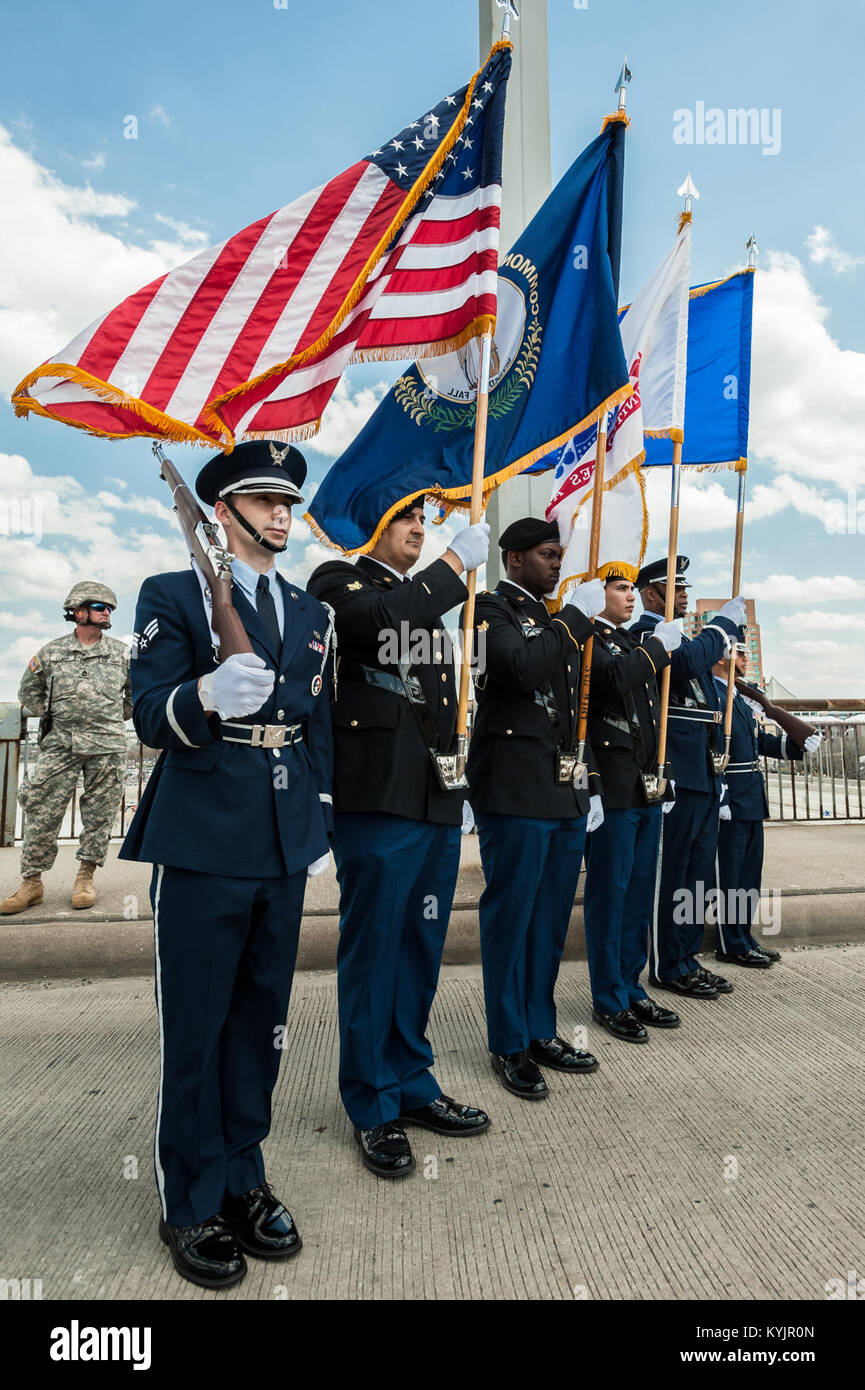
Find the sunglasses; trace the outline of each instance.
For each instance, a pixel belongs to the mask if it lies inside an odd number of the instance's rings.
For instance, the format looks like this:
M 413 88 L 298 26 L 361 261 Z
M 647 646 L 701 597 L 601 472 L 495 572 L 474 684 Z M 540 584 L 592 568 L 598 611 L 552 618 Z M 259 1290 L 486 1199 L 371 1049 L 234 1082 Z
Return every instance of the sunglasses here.
M 112 606 L 108 604 L 100 602 L 92 602 L 87 605 L 91 611 L 100 612 L 109 611 L 107 612 L 112 612 L 113 610 Z

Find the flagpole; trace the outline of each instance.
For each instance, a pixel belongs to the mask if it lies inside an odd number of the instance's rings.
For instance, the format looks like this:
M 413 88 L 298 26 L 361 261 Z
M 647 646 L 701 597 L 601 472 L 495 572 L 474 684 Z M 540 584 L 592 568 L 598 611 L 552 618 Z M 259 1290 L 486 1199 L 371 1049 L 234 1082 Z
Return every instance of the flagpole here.
M 675 582 L 677 567 L 680 492 L 683 440 L 674 440 L 671 474 L 671 490 L 664 620 L 668 623 L 675 619 Z M 658 773 L 658 795 L 662 796 L 666 788 L 665 772 L 669 704 L 670 698 L 671 666 L 668 662 L 661 674 L 658 742 L 657 751 Z M 692 197 L 700 197 L 691 180 L 690 173 L 677 192 L 684 197 L 684 207 L 680 219 L 679 234 L 692 216 Z
M 596 577 L 599 557 L 604 483 L 606 462 L 607 414 L 606 409 L 598 424 L 598 436 L 596 449 L 592 496 L 592 515 L 587 566 L 587 581 Z M 577 768 L 586 768 L 585 754 L 592 657 L 593 653 L 593 636 L 589 636 L 583 647 L 577 727 Z
M 606 409 L 599 420 L 592 494 L 592 517 L 587 565 L 587 582 L 596 577 L 599 559 L 603 496 L 606 466 L 607 414 Z M 577 720 L 577 765 L 575 775 L 586 766 L 585 755 L 593 643 L 593 637 L 589 636 L 583 647 Z M 624 118 L 626 112 L 627 88 L 632 76 L 625 54 L 620 74 L 614 89 L 618 94 L 617 113 Z
M 477 395 L 470 511 L 470 524 L 475 524 L 481 520 L 483 493 L 485 448 L 487 425 L 492 333 L 488 330 L 480 337 L 480 366 Z M 459 771 L 463 772 L 466 749 L 469 683 L 474 626 L 477 570 L 473 569 L 467 572 L 466 581 L 468 593 L 464 611 L 463 636 L 463 651 L 457 715 L 457 755 Z
M 735 598 L 741 591 L 741 566 L 743 541 L 747 461 L 743 460 L 738 476 L 738 489 L 733 562 L 732 591 L 731 597 Z M 733 702 L 736 676 L 735 662 L 737 647 L 735 643 L 731 646 L 729 662 L 724 724 L 725 754 L 725 768 L 730 759 Z M 748 268 L 754 270 L 758 248 L 755 236 L 752 233 L 746 245 L 749 254 Z
M 492 341 L 492 332 L 488 330 L 480 336 L 480 365 L 477 394 L 470 509 L 470 524 L 479 523 L 482 514 L 486 434 L 487 430 L 489 385 Z M 457 714 L 456 778 L 465 786 L 469 684 L 474 627 L 477 569 L 467 572 L 466 581 L 468 593 L 464 611 L 462 657 Z M 511 18 L 519 20 L 519 13 L 513 0 L 497 0 L 498 7 L 503 9 L 501 36 L 503 40 L 509 39 Z

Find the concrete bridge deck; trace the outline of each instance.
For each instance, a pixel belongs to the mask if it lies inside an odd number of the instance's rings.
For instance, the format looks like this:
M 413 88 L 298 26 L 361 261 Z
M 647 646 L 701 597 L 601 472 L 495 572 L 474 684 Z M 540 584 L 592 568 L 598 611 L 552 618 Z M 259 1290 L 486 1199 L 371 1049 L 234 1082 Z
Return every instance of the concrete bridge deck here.
M 151 1156 L 158 1051 L 152 983 L 145 978 L 7 984 L 0 989 L 0 1092 L 4 1115 L 0 1145 L 4 1277 L 41 1278 L 44 1299 L 426 1299 L 825 1300 L 828 1281 L 865 1273 L 865 1195 L 861 1181 L 862 1010 L 865 1003 L 865 946 L 793 950 L 768 973 L 738 972 L 734 995 L 708 1002 L 681 1001 L 682 1027 L 638 1048 L 615 1041 L 591 1026 L 586 966 L 566 962 L 559 985 L 560 1031 L 587 1024 L 600 1071 L 577 1080 L 550 1073 L 548 1101 L 530 1106 L 502 1091 L 490 1070 L 484 1043 L 481 979 L 478 966 L 445 968 L 430 1030 L 444 1091 L 489 1109 L 493 1128 L 475 1140 L 450 1141 L 413 1130 L 418 1171 L 400 1183 L 382 1183 L 362 1168 L 337 1096 L 335 979 L 332 973 L 297 975 L 267 1157 L 269 1178 L 295 1214 L 304 1239 L 302 1254 L 285 1266 L 252 1261 L 245 1282 L 222 1295 L 195 1289 L 175 1275 L 158 1240 Z

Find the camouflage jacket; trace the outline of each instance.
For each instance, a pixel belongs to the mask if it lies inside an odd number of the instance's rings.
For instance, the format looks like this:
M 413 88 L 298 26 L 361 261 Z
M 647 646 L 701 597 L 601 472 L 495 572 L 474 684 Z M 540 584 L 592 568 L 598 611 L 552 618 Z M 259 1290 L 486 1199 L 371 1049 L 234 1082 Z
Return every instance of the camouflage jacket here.
M 129 651 L 124 643 L 103 633 L 98 642 L 88 647 L 81 644 L 74 632 L 46 643 L 30 661 L 19 686 L 18 700 L 31 714 L 42 716 L 50 706 L 52 725 L 50 737 L 75 753 L 94 754 L 126 751 L 125 720 L 130 717 L 132 706 L 129 672 Z

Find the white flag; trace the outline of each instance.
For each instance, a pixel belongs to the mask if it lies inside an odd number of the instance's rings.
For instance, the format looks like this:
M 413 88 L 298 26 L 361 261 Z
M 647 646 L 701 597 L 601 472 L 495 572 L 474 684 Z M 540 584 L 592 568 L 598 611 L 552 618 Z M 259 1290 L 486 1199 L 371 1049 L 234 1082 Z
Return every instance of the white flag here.
M 688 291 L 690 268 L 690 223 L 685 223 L 674 245 L 625 314 L 619 326 L 634 394 L 612 413 L 607 438 L 598 573 L 603 579 L 613 572 L 634 581 L 645 553 L 648 525 L 642 469 L 644 432 L 682 438 L 687 357 Z M 564 551 L 558 595 L 587 577 L 597 429 L 595 425 L 564 445 L 555 471 L 552 495 L 546 511 L 547 518 L 558 522 Z

